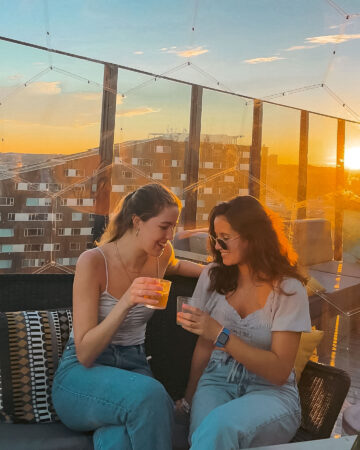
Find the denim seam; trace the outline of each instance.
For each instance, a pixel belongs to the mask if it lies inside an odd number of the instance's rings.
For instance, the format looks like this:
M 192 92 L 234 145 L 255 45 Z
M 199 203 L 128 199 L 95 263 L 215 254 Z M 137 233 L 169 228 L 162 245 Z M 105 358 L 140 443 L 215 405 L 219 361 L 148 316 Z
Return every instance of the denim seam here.
M 89 399 L 98 401 L 101 403 L 110 405 L 114 406 L 118 408 L 127 414 L 127 410 L 122 407 L 116 403 L 107 400 L 101 399 L 95 396 L 91 395 L 89 395 L 73 391 L 69 389 L 64 387 L 60 384 L 54 380 L 53 386 L 54 388 L 58 388 L 66 392 L 74 395 L 80 397 L 88 398 Z
M 258 425 L 253 429 L 252 434 L 254 435 L 258 429 L 262 429 L 261 428 L 278 421 L 281 420 L 286 417 L 292 416 L 293 414 L 289 412 L 283 414 L 282 415 L 262 423 Z M 247 436 L 251 433 L 247 432 L 246 434 Z

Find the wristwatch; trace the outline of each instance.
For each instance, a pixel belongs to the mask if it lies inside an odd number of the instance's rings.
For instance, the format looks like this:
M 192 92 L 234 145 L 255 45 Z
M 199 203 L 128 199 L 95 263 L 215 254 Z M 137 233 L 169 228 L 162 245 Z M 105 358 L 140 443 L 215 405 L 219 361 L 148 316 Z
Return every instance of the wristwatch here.
M 224 326 L 218 335 L 217 338 L 214 342 L 215 347 L 224 348 L 229 339 L 230 335 L 230 331 L 226 328 Z

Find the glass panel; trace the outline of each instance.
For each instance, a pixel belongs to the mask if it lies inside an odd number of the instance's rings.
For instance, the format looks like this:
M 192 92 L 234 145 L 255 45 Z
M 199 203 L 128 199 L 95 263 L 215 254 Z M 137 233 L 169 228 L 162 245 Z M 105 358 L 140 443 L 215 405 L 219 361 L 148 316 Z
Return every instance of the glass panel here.
M 262 149 L 260 192 L 261 200 L 273 210 L 279 214 L 285 219 L 292 219 L 296 218 L 296 205 L 297 199 L 299 144 L 300 132 L 300 111 L 265 103 L 263 103 L 263 112 Z
M 184 166 L 185 150 L 188 142 L 190 109 L 191 88 L 187 85 L 149 77 L 126 71 L 120 70 L 118 80 L 118 96 L 115 129 L 115 145 L 114 150 L 115 156 L 112 177 L 111 210 L 115 207 L 121 197 L 139 186 L 152 182 L 158 182 L 167 186 L 182 199 L 186 180 L 184 176 Z
M 334 195 L 336 188 L 336 157 L 337 135 L 337 120 L 317 115 L 310 114 L 309 123 L 309 139 L 308 160 L 307 183 L 307 217 L 312 218 L 325 219 L 330 222 L 333 231 L 335 214 L 334 201 Z
M 58 55 L 51 59 L 53 64 L 50 68 L 46 53 L 26 47 L 0 42 L 0 51 L 7 56 L 2 62 L 0 100 L 0 162 L 2 169 L 0 180 L 0 209 L 2 224 L 1 271 L 8 272 L 73 271 L 75 260 L 92 239 L 91 232 L 94 220 L 89 218 L 94 211 L 95 190 L 93 189 L 94 175 L 99 165 L 98 145 L 100 132 L 103 66 Z M 81 246 L 73 246 L 70 254 L 67 234 L 69 229 Z M 72 212 L 76 214 L 76 225 L 73 224 Z M 59 230 L 64 230 L 64 235 L 59 234 Z
M 239 97 L 211 91 L 204 89 L 203 97 L 199 165 L 199 181 L 197 187 L 197 213 L 196 222 L 198 227 L 208 227 L 208 214 L 214 206 L 221 201 L 225 201 L 240 194 L 248 194 L 249 165 L 252 134 L 252 124 L 253 102 Z
M 360 221 L 360 136 L 360 124 L 346 123 L 345 140 L 345 181 L 344 204 L 343 242 L 343 259 L 348 262 L 359 263 L 360 259 L 360 229 L 359 225 Z

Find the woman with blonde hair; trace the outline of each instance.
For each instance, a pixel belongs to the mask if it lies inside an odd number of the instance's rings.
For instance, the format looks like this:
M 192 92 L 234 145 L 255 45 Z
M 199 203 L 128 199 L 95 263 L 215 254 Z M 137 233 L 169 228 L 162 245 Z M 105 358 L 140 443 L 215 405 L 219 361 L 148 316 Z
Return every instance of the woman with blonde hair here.
M 114 214 L 97 247 L 81 254 L 76 267 L 73 292 L 73 330 L 54 379 L 53 388 L 53 401 L 57 414 L 65 425 L 74 430 L 87 431 L 94 430 L 93 439 L 95 449 L 144 449 L 171 450 L 173 403 L 162 385 L 153 378 L 146 357 L 144 346 L 146 324 L 152 315 L 160 297 L 162 288 L 158 281 L 166 274 L 178 274 L 188 276 L 199 276 L 202 266 L 186 261 L 176 261 L 171 243 L 181 208 L 180 200 L 168 189 L 158 184 L 148 184 L 129 194 L 121 201 L 119 211 Z

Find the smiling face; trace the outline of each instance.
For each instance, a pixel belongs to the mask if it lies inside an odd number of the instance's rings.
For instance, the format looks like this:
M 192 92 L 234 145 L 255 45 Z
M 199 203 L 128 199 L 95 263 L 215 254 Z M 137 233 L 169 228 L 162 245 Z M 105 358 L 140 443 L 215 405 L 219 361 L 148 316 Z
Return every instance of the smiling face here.
M 215 249 L 221 253 L 223 264 L 227 266 L 244 264 L 246 263 L 247 255 L 248 241 L 244 240 L 231 226 L 225 216 L 220 215 L 215 217 L 214 222 L 214 228 L 216 237 L 222 240 L 226 243 L 227 249 L 223 249 L 220 244 L 216 241 Z
M 179 210 L 177 206 L 167 206 L 161 210 L 161 211 L 157 216 L 153 217 L 146 221 L 139 220 L 137 225 L 139 229 L 139 234 L 138 236 L 139 242 L 143 249 L 151 256 L 160 256 L 164 250 L 168 241 L 173 239 L 175 227 L 176 227 L 179 217 Z

